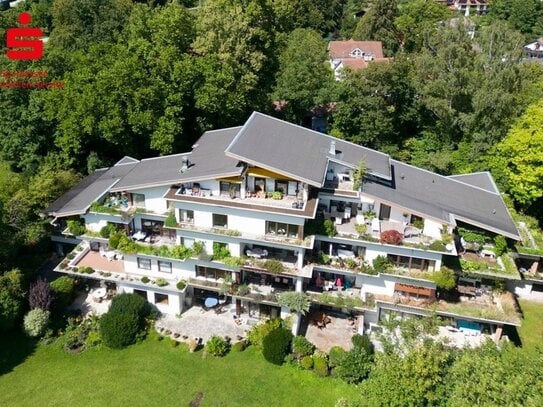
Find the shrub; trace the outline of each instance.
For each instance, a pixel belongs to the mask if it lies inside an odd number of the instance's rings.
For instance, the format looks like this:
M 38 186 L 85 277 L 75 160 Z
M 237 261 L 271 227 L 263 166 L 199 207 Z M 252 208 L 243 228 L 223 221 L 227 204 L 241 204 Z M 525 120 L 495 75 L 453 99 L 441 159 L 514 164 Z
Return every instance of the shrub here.
M 323 377 L 328 376 L 329 372 L 328 362 L 327 361 L 325 357 L 321 356 L 313 356 L 313 368 L 315 373 L 319 376 Z
M 412 225 L 418 229 L 423 230 L 424 228 L 424 220 L 422 219 L 415 219 L 414 221 L 413 219 Z
M 87 266 L 79 269 L 77 270 L 81 273 L 88 274 L 92 274 L 96 271 L 92 268 Z
M 246 347 L 246 343 L 244 341 L 240 341 L 233 344 L 231 349 L 236 352 L 240 352 L 244 351 Z
M 484 244 L 487 239 L 485 234 L 474 231 L 461 228 L 458 228 L 459 232 L 466 242 Z
M 330 367 L 336 367 L 344 356 L 346 352 L 344 349 L 339 346 L 334 346 L 330 349 L 329 354 L 329 361 Z
M 367 232 L 367 225 L 363 224 L 355 224 L 355 231 L 361 236 L 366 234 Z
M 454 272 L 450 269 L 446 267 L 442 267 L 440 271 L 437 271 L 431 274 L 429 277 L 430 280 L 436 283 L 437 287 L 444 290 L 449 290 L 453 289 L 456 285 L 456 281 Z
M 27 335 L 31 337 L 38 337 L 42 336 L 45 332 L 49 323 L 50 317 L 50 312 L 39 308 L 35 308 L 37 309 L 33 309 L 26 314 L 24 318 L 24 330 Z
M 264 323 L 256 325 L 252 327 L 248 334 L 248 340 L 255 348 L 260 349 L 262 348 L 263 340 L 272 330 L 283 327 L 283 321 L 279 318 L 275 318 L 270 320 L 269 320 Z
M 119 245 L 119 243 L 121 239 L 124 235 L 120 232 L 116 232 L 109 235 L 108 243 L 109 247 L 113 249 L 117 249 Z
M 155 284 L 159 287 L 163 287 L 168 285 L 169 284 L 168 281 L 163 278 L 158 278 L 155 280 Z
M 230 346 L 228 342 L 224 339 L 218 336 L 213 336 L 205 343 L 205 348 L 206 354 L 209 354 L 213 356 L 220 357 L 225 356 L 228 352 L 230 350 Z
M 436 251 L 445 252 L 446 250 L 445 244 L 441 241 L 433 241 L 428 247 L 428 249 Z
M 275 259 L 267 259 L 262 265 L 262 267 L 269 271 L 273 273 L 282 273 L 284 270 L 284 266 L 279 260 Z
M 357 266 L 356 260 L 349 258 L 345 260 L 345 264 L 347 267 L 347 268 L 351 269 L 351 270 L 356 268 Z
M 506 251 L 507 247 L 507 242 L 504 236 L 498 235 L 494 238 L 495 248 L 494 246 L 494 251 L 496 256 L 500 256 Z
M 105 345 L 111 348 L 119 349 L 134 343 L 140 328 L 140 323 L 137 314 L 129 312 L 111 312 L 111 310 L 100 318 L 100 334 Z
M 204 253 L 204 243 L 200 241 L 196 241 L 192 246 L 192 252 L 195 256 L 199 256 L 199 255 Z
M 186 282 L 182 280 L 180 280 L 176 285 L 177 289 L 181 290 L 185 289 L 186 285 Z
M 292 343 L 292 350 L 295 356 L 299 358 L 313 354 L 315 348 L 313 344 L 303 336 L 294 336 Z
M 63 309 L 69 306 L 72 302 L 74 298 L 75 290 L 75 284 L 73 279 L 67 276 L 62 276 L 50 283 L 51 290 L 54 292 L 56 301 L 55 305 L 57 309 Z
M 129 293 L 122 293 L 113 297 L 108 313 L 128 313 L 135 314 L 138 318 L 141 327 L 142 326 L 144 319 L 151 315 L 151 307 L 149 303 L 143 298 L 137 294 Z
M 375 275 L 379 273 L 372 267 L 364 262 L 362 262 L 359 269 L 360 273 L 366 273 L 364 274 Z
M 219 244 L 221 243 L 214 242 L 213 245 L 213 259 L 216 260 L 221 260 L 228 257 L 231 257 L 231 254 L 229 250 L 227 245 Z
M 115 225 L 108 223 L 106 226 L 102 227 L 99 233 L 102 238 L 108 238 L 113 234 L 117 231 L 116 230 Z
M 372 262 L 374 270 L 379 273 L 385 272 L 390 268 L 392 267 L 392 262 L 385 256 L 377 256 Z
M 85 234 L 86 230 L 85 224 L 82 220 L 78 219 L 79 220 L 68 220 L 67 222 L 67 226 L 70 234 L 74 235 L 75 236 L 79 236 Z
M 380 242 L 386 244 L 396 245 L 400 245 L 402 244 L 403 236 L 401 233 L 395 230 L 387 230 L 380 233 Z
M 323 222 L 323 227 L 324 231 L 327 236 L 332 237 L 337 235 L 337 231 L 335 225 L 333 221 L 329 219 L 328 219 Z
M 316 258 L 316 262 L 319 264 L 323 264 L 324 265 L 330 263 L 330 257 L 323 252 L 324 251 L 319 251 Z
M 281 200 L 283 198 L 283 194 L 279 191 L 274 191 L 272 194 L 271 198 L 275 200 Z
M 230 256 L 222 259 L 223 263 L 229 266 L 234 267 L 240 267 L 244 265 L 246 260 L 240 257 L 232 256 Z
M 142 276 L 144 277 L 141 277 L 140 281 L 145 284 L 149 283 L 150 281 L 150 279 L 146 276 Z
M 356 334 L 352 336 L 351 341 L 354 347 L 356 348 L 360 348 L 365 349 L 366 353 L 370 355 L 374 353 L 374 347 L 369 337 L 365 335 Z
M 169 227 L 176 227 L 177 225 L 177 220 L 175 216 L 174 212 L 170 212 L 164 222 L 164 226 Z
M 47 281 L 42 278 L 38 278 L 35 283 L 30 285 L 29 294 L 29 304 L 31 309 L 35 309 L 37 308 L 48 311 L 51 307 L 53 300 L 53 295 L 51 291 L 50 287 Z
M 185 259 L 192 256 L 193 252 L 191 249 L 181 245 L 177 245 L 171 249 L 171 255 L 175 258 L 181 259 Z
M 278 299 L 278 303 L 281 305 L 289 308 L 291 312 L 306 314 L 309 310 L 310 306 L 310 299 L 306 294 L 298 292 L 289 291 L 279 294 Z
M 262 342 L 262 352 L 265 359 L 270 362 L 277 365 L 282 365 L 287 355 L 288 355 L 292 339 L 292 334 L 289 329 L 282 328 L 277 328 L 268 333 L 264 338 Z
M 241 296 L 244 296 L 250 293 L 250 289 L 247 284 L 242 284 L 240 285 L 239 285 L 237 290 L 237 294 Z
M 357 348 L 355 347 L 343 355 L 335 369 L 335 374 L 348 383 L 354 384 L 360 382 L 368 376 L 373 362 L 373 356 L 369 354 L 362 348 Z
M 300 364 L 300 366 L 305 369 L 308 370 L 312 369 L 313 367 L 313 358 L 310 356 L 305 356 L 301 359 Z

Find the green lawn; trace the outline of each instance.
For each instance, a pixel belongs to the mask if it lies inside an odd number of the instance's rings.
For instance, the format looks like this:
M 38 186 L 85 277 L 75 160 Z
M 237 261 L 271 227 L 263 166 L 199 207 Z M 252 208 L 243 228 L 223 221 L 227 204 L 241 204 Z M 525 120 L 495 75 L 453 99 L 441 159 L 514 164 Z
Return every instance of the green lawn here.
M 523 300 L 519 301 L 524 317 L 521 327 L 518 330 L 522 343 L 523 347 L 532 348 L 543 343 L 543 303 L 533 302 Z
M 0 338 L 0 405 L 7 406 L 23 405 L 27 406 L 44 405 L 103 406 L 127 405 L 136 406 L 162 405 L 187 406 L 201 392 L 203 396 L 200 406 L 332 406 L 339 397 L 357 398 L 359 390 L 336 379 L 318 377 L 311 372 L 302 371 L 290 366 L 275 366 L 265 361 L 252 347 L 240 353 L 231 353 L 223 358 L 203 358 L 202 351 L 192 354 L 183 347 L 173 348 L 168 341 L 157 341 L 154 337 L 124 350 L 92 349 L 76 355 L 66 354 L 57 343 L 50 345 L 27 346 L 23 337 Z

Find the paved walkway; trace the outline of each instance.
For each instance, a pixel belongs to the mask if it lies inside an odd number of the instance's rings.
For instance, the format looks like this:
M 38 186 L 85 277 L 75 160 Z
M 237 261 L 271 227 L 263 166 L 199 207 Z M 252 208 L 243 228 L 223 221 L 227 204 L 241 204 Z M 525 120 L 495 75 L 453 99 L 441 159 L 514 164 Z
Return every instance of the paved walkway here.
M 224 337 L 229 336 L 234 343 L 239 335 L 245 339 L 250 326 L 244 323 L 238 326 L 234 321 L 233 314 L 228 311 L 218 315 L 212 310 L 206 311 L 199 307 L 194 306 L 182 314 L 180 318 L 166 315 L 159 319 L 156 323 L 157 330 L 161 328 L 171 331 L 172 335 L 176 333 L 180 334 L 177 340 L 181 341 L 185 340 L 183 336 L 190 338 L 199 337 L 205 342 L 213 335 Z
M 82 315 L 86 315 L 90 313 L 94 313 L 98 315 L 104 314 L 108 311 L 111 300 L 103 300 L 100 302 L 95 301 L 90 294 L 83 291 L 77 292 L 77 296 L 73 303 L 69 307 L 69 309 L 80 310 Z

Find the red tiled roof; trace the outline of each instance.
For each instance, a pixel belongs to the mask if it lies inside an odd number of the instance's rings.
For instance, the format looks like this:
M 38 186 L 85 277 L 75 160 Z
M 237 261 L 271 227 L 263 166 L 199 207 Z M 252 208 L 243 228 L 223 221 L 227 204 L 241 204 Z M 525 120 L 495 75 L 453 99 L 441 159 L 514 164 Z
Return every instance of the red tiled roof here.
M 380 41 L 355 41 L 351 39 L 347 41 L 331 41 L 328 46 L 329 53 L 332 59 L 337 59 L 350 58 L 352 51 L 358 48 L 362 51 L 367 55 L 369 54 L 373 55 L 376 59 L 384 57 L 383 53 L 382 44 Z

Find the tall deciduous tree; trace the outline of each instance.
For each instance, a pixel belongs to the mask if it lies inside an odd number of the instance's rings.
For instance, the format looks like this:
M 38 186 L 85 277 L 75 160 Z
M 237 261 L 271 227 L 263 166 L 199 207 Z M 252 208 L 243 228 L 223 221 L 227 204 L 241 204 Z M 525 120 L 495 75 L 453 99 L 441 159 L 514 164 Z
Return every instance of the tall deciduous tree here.
M 328 61 L 328 54 L 325 43 L 317 32 L 309 29 L 296 29 L 289 36 L 287 46 L 280 58 L 280 66 L 277 78 L 277 83 L 273 94 L 275 99 L 286 102 L 285 112 L 288 119 L 294 121 L 299 122 L 308 114 L 309 110 L 320 103 L 327 102 L 325 93 L 330 89 L 333 83 L 333 76 Z
M 395 20 L 399 14 L 398 4 L 400 0 L 373 0 L 369 9 L 358 22 L 353 34 L 353 39 L 362 40 L 375 40 L 382 41 L 385 51 L 390 54 L 396 51 L 400 44 L 400 37 L 395 24 Z
M 196 24 L 197 36 L 193 46 L 195 51 L 202 55 L 215 54 L 222 63 L 229 65 L 234 73 L 236 80 L 236 84 L 239 89 L 238 94 L 243 95 L 243 104 L 246 115 L 251 110 L 256 110 L 265 106 L 266 94 L 271 88 L 277 64 L 275 45 L 275 35 L 273 27 L 273 11 L 266 0 L 209 0 L 199 9 Z
M 525 208 L 543 196 L 543 130 L 540 125 L 543 118 L 543 101 L 539 101 L 529 107 L 525 113 L 520 117 L 503 140 L 497 144 L 490 154 L 488 160 L 495 176 L 517 203 Z

